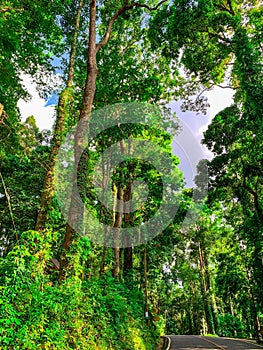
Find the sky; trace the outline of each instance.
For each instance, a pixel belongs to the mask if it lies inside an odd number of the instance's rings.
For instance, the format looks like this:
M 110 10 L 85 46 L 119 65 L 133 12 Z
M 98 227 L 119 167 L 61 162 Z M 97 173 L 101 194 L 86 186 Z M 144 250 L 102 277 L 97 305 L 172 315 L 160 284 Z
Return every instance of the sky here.
M 215 115 L 226 107 L 232 104 L 233 90 L 216 87 L 214 89 L 205 93 L 208 98 L 210 106 L 207 112 L 207 115 L 197 114 L 194 112 L 182 112 L 180 109 L 180 102 L 173 101 L 169 105 L 174 113 L 175 111 L 181 123 L 182 131 L 174 140 L 172 144 L 173 153 L 180 158 L 180 163 L 179 168 L 183 171 L 188 188 L 193 186 L 193 180 L 196 174 L 196 166 L 199 160 L 204 158 L 208 159 L 212 159 L 212 154 L 205 146 L 201 144 L 201 140 L 205 131 Z M 18 105 L 21 115 L 22 122 L 29 116 L 33 115 L 40 130 L 47 129 L 51 129 L 55 119 L 55 106 L 57 99 L 55 95 L 51 96 L 48 101 L 40 98 L 36 90 L 36 84 L 33 84 L 29 76 L 24 75 L 23 78 L 24 84 L 32 97 L 30 101 L 19 100 Z
M 205 145 L 201 144 L 201 139 L 202 141 L 204 131 L 205 131 L 215 115 L 222 110 L 232 104 L 233 100 L 234 91 L 230 89 L 224 89 L 216 86 L 214 89 L 205 93 L 205 95 L 208 99 L 210 107 L 207 111 L 207 115 L 199 114 L 195 112 L 182 112 L 180 109 L 180 103 L 173 101 L 170 105 L 173 111 L 175 111 L 181 123 L 182 131 L 178 136 L 180 137 L 175 137 L 172 144 L 173 153 L 180 158 L 180 163 L 179 168 L 183 171 L 187 186 L 188 187 L 194 187 L 194 178 L 196 174 L 196 167 L 200 159 L 206 159 L 211 160 L 213 156 L 212 152 L 209 151 Z
M 27 102 L 21 99 L 18 101 L 18 106 L 20 110 L 22 122 L 23 120 L 24 122 L 27 117 L 32 115 L 35 117 L 37 126 L 40 130 L 47 129 L 51 129 L 53 124 L 55 120 L 55 110 L 54 105 L 47 105 L 47 101 L 39 97 L 38 93 L 36 90 L 36 84 L 32 82 L 31 78 L 26 75 L 21 76 L 23 80 L 23 84 L 26 88 L 31 96 L 31 100 Z

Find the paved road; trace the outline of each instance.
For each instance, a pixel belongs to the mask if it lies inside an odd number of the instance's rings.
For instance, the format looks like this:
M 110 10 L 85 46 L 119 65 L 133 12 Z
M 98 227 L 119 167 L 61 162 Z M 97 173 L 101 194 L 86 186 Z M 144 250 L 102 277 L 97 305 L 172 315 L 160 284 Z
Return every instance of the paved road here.
M 186 336 L 169 336 L 171 343 L 170 350 L 196 350 L 194 349 L 203 350 L 219 350 L 217 349 L 226 350 L 254 350 L 263 349 L 263 347 L 246 341 L 236 340 L 238 339 L 222 338 L 207 337 L 197 336 L 190 336 L 184 335 Z

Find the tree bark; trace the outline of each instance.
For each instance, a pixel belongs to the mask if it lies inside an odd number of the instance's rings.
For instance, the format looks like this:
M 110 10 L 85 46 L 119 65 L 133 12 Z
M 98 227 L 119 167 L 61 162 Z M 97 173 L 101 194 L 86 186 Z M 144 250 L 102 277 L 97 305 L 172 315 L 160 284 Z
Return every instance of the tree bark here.
M 78 191 L 77 186 L 77 176 L 79 161 L 83 151 L 82 146 L 85 142 L 87 133 L 87 129 L 90 118 L 96 87 L 97 71 L 98 73 L 96 58 L 96 0 L 92 0 L 90 3 L 90 12 L 89 35 L 88 52 L 87 59 L 88 63 L 87 68 L 87 72 L 85 86 L 79 118 L 80 123 L 78 125 L 74 138 L 74 164 L 73 187 L 67 225 L 63 243 L 59 277 L 59 281 L 61 281 L 65 275 L 66 269 L 68 262 L 66 254 L 72 242 L 75 231 L 69 223 L 81 223 L 83 216 L 83 214 L 77 205 L 74 199 L 75 195 Z
M 199 259 L 201 274 L 202 278 L 201 282 L 202 290 L 202 297 L 203 299 L 205 316 L 208 330 L 208 333 L 213 334 L 215 333 L 213 318 L 211 310 L 211 306 L 210 304 L 208 288 L 207 283 L 207 279 L 205 261 L 204 252 L 201 246 L 200 241 L 198 245 L 199 253 Z
M 117 278 L 119 276 L 120 268 L 120 231 L 122 226 L 124 209 L 124 183 L 123 174 L 120 174 L 120 177 L 119 182 L 117 186 L 117 212 L 115 216 L 114 225 L 113 225 L 115 229 L 114 238 L 114 262 L 113 277 Z M 124 140 L 121 140 L 120 145 L 120 150 L 121 154 L 125 154 L 126 148 L 126 146 Z
M 129 226 L 130 221 L 130 217 L 131 205 L 130 200 L 131 202 L 132 179 L 132 174 L 130 169 L 129 176 L 129 180 L 125 190 L 124 196 L 124 200 L 125 210 L 124 217 L 125 227 Z M 123 275 L 126 276 L 132 270 L 133 266 L 133 250 L 131 238 L 129 235 L 127 238 L 127 247 L 124 248 L 124 258 L 123 271 Z M 133 151 L 131 142 L 130 145 L 129 154 L 131 155 Z
M 6 187 L 4 179 L 1 172 L 0 173 L 0 177 L 2 184 L 4 190 L 5 196 L 7 200 L 8 207 L 11 219 L 13 227 L 15 233 L 16 241 L 18 241 L 18 237 L 16 228 L 14 219 L 13 214 L 11 203 L 10 197 Z
M 73 84 L 74 70 L 74 66 L 80 21 L 83 4 L 83 0 L 80 0 L 77 11 L 73 39 L 71 47 L 68 71 L 68 76 L 65 88 L 60 95 L 58 104 L 57 109 L 57 116 L 53 136 L 47 169 L 44 180 L 42 192 L 40 208 L 38 214 L 35 227 L 36 231 L 41 231 L 45 229 L 48 222 L 49 217 L 48 213 L 52 206 L 52 201 L 54 197 L 54 190 L 55 186 L 54 179 L 54 171 L 56 158 L 58 154 L 64 135 L 65 127 L 65 123 L 67 116 L 67 111 L 68 105 L 71 101 L 71 92 L 70 90 Z
M 259 332 L 260 326 L 258 317 L 257 312 L 255 300 L 254 296 L 253 287 L 249 271 L 248 267 L 246 267 L 246 273 L 249 284 L 249 292 L 250 306 L 250 310 L 253 321 L 254 327 L 254 332 L 255 338 L 258 344 L 260 341 Z
M 114 253 L 114 262 L 113 277 L 117 278 L 119 276 L 120 266 L 120 246 L 119 248 L 120 240 L 120 232 L 122 224 L 123 210 L 123 206 L 124 194 L 123 185 L 121 182 L 118 186 L 117 199 L 118 199 L 117 212 L 115 219 L 114 226 L 115 230 L 114 237 L 114 249 L 113 247 Z
M 148 293 L 147 276 L 147 255 L 146 246 L 144 249 L 144 257 L 143 255 L 144 263 L 144 283 L 145 301 L 145 314 L 146 322 L 148 325 L 149 321 L 149 315 L 148 298 Z

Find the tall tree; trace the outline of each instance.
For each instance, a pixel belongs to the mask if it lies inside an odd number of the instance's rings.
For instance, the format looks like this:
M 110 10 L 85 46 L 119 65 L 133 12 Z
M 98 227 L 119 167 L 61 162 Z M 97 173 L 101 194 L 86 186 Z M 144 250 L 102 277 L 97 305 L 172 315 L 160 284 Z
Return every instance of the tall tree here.
M 75 204 L 74 199 L 77 184 L 76 184 L 78 165 L 83 149 L 81 145 L 85 144 L 86 134 L 93 105 L 96 88 L 96 83 L 98 71 L 97 62 L 97 54 L 100 49 L 106 45 L 109 40 L 113 25 L 120 16 L 135 8 L 143 8 L 149 10 L 156 10 L 166 1 L 163 0 L 153 7 L 151 7 L 147 4 L 136 2 L 129 3 L 129 1 L 126 1 L 120 5 L 115 3 L 114 6 L 114 12 L 109 14 L 108 23 L 100 41 L 97 43 L 96 31 L 97 23 L 96 25 L 98 6 L 96 0 L 91 0 L 89 7 L 89 33 L 87 59 L 87 71 L 83 96 L 80 110 L 79 119 L 80 122 L 75 134 L 75 162 L 74 169 L 73 190 L 71 204 L 69 209 L 68 220 L 70 222 L 82 222 L 82 214 Z M 68 249 L 72 241 L 74 231 L 71 226 L 67 223 L 65 237 L 63 245 L 64 254 Z M 62 276 L 67 262 L 64 255 L 62 259 L 60 279 Z M 111 10 L 108 6 L 107 9 Z
M 179 60 L 187 70 L 191 92 L 209 89 L 215 85 L 236 90 L 233 105 L 218 114 L 212 122 L 205 134 L 204 142 L 216 156 L 209 164 L 211 177 L 210 182 L 210 188 L 214 190 L 213 194 L 226 205 L 227 202 L 235 200 L 241 204 L 243 215 L 241 227 L 251 227 L 250 233 L 246 235 L 246 242 L 256 254 L 261 254 L 262 241 L 261 236 L 255 240 L 252 227 L 257 227 L 258 232 L 262 232 L 262 211 L 263 199 L 261 175 L 262 171 L 262 159 L 261 155 L 262 141 L 262 123 L 261 118 L 262 106 L 262 80 L 263 76 L 262 63 L 262 17 L 263 7 L 261 1 L 205 1 L 189 2 L 183 1 L 173 1 L 170 6 L 158 13 L 152 23 L 151 38 L 154 47 L 162 44 L 164 54 L 166 58 Z M 257 317 L 254 310 L 255 328 L 255 334 L 258 338 Z M 155 25 L 158 21 L 162 23 L 161 30 L 157 33 Z M 197 108 L 200 108 L 202 100 L 199 93 L 197 100 Z M 254 263 L 252 271 L 263 266 Z M 187 101 L 190 108 L 192 101 Z
M 72 102 L 73 96 L 72 88 L 73 90 L 74 67 L 77 45 L 78 35 L 83 4 L 83 0 L 79 0 L 77 10 L 75 16 L 75 22 L 69 57 L 66 86 L 60 94 L 57 109 L 56 123 L 54 128 L 48 164 L 46 174 L 43 185 L 40 208 L 38 214 L 35 228 L 40 231 L 44 229 L 49 222 L 49 217 L 48 213 L 52 210 L 52 201 L 54 198 L 54 168 L 57 155 L 65 133 L 66 126 L 69 122 L 69 117 L 70 111 L 69 104 Z

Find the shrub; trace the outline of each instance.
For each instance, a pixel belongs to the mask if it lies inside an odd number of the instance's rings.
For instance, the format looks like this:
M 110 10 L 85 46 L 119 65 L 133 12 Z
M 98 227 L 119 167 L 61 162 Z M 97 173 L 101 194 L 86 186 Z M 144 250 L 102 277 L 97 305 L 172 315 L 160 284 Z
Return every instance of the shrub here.
M 146 326 L 144 315 L 144 298 L 141 292 L 136 288 L 130 288 L 110 276 L 105 276 L 101 279 L 81 280 L 83 265 L 81 260 L 85 255 L 83 250 L 88 251 L 88 243 L 83 239 L 74 243 L 71 253 L 71 264 L 68 277 L 64 282 L 58 285 L 56 272 L 51 273 L 47 267 L 51 254 L 51 234 L 47 234 L 44 238 L 37 232 L 31 231 L 24 234 L 19 242 L 5 258 L 0 260 L 0 281 L 1 285 L 0 294 L 0 344 L 2 350 L 19 349 L 66 349 L 129 350 L 133 349 L 140 350 L 153 349 L 158 336 L 151 325 Z

